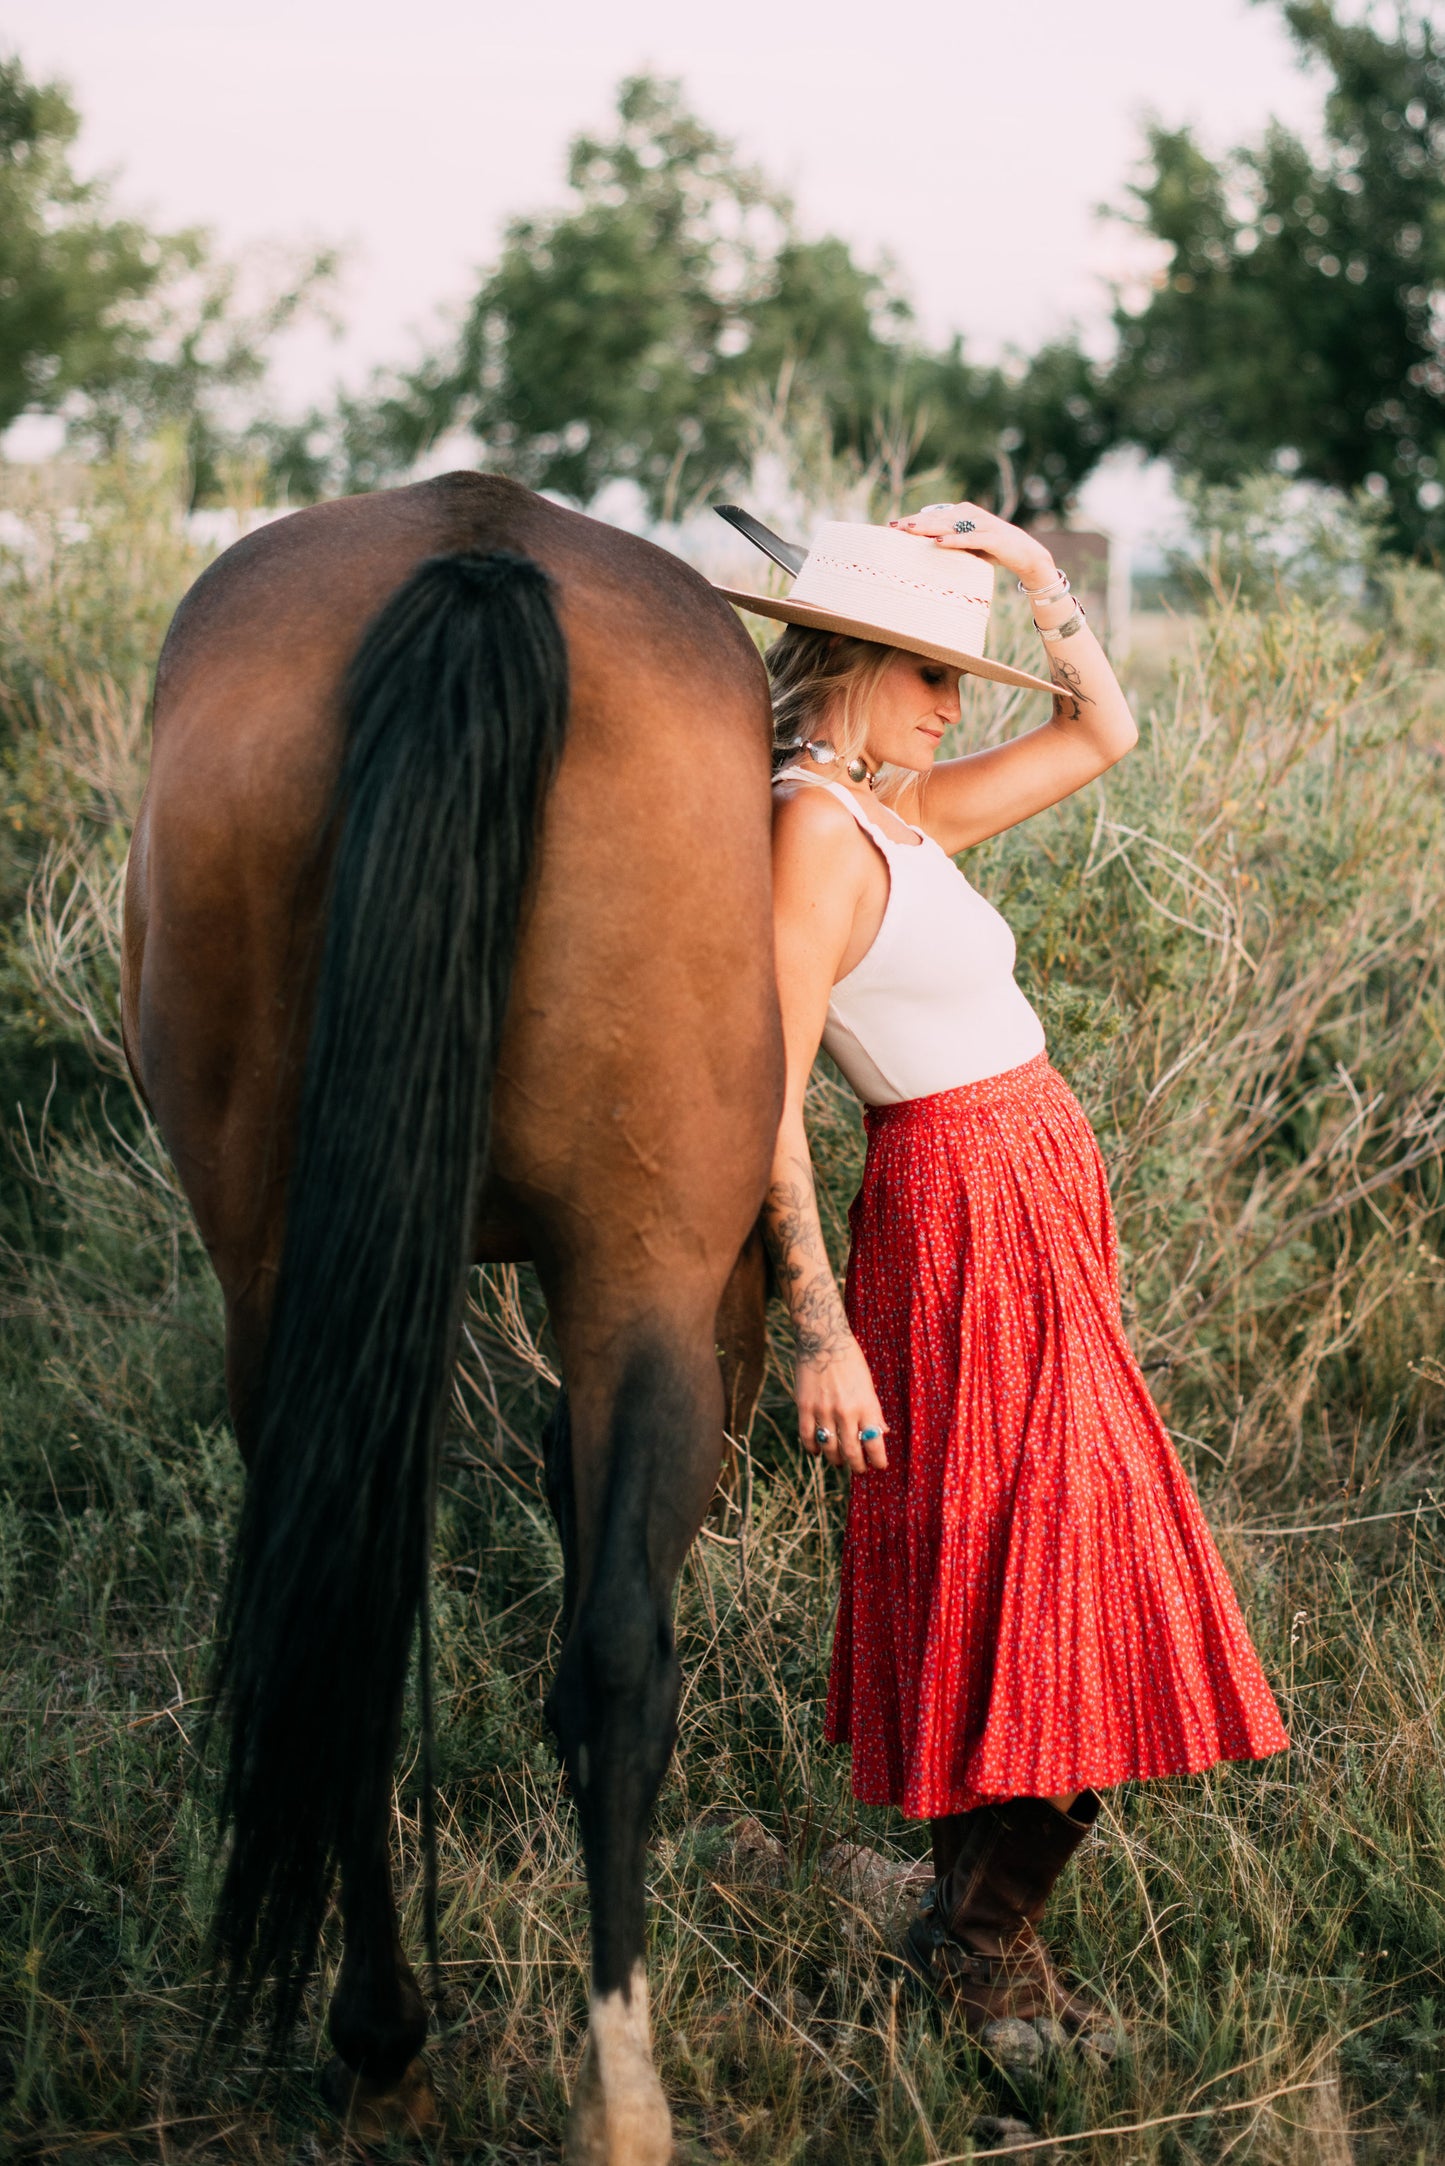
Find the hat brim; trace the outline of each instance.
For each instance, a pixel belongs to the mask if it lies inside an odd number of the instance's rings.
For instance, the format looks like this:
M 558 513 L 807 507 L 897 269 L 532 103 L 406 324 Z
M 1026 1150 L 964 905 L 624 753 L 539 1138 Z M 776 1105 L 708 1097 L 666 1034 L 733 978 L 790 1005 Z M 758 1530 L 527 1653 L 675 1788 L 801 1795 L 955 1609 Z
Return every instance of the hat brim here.
M 719 585 L 714 589 L 739 608 L 778 620 L 920 654 L 966 673 L 1010 686 L 1057 695 L 1058 687 L 1053 683 L 997 661 L 925 641 L 902 632 L 893 634 L 877 626 L 783 597 L 777 598 Z

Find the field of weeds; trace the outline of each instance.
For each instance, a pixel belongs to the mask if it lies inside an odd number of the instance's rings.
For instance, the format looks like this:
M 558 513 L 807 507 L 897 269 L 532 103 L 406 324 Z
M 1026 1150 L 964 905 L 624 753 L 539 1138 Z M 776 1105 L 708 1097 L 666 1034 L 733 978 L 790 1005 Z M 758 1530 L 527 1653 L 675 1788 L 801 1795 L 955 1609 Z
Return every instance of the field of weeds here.
M 1109 2067 L 1068 2059 L 1009 2074 L 880 1983 L 879 1957 L 924 1831 L 851 1805 L 844 1766 L 819 1735 L 843 1492 L 792 1446 L 782 1341 L 763 1410 L 681 1584 L 682 1745 L 662 1798 L 652 1866 L 651 1951 L 660 2057 L 684 2160 L 909 2165 L 1011 2156 L 1089 2166 L 1445 2160 L 1445 1634 L 1442 1144 L 1445 1140 L 1445 581 L 1414 571 L 1380 582 L 1358 608 L 1285 590 L 1251 608 L 1224 592 L 1176 642 L 1186 658 L 1140 683 L 1141 747 L 1103 786 L 973 855 L 968 871 L 1019 932 L 1023 980 L 1098 1131 L 1114 1177 L 1131 1334 L 1235 1576 L 1294 1741 L 1278 1760 L 1113 1795 L 1053 1918 L 1060 1953 L 1129 2020 L 1132 2047 Z M 164 1155 L 127 1090 L 116 1049 L 117 886 L 144 756 L 146 676 L 171 606 L 200 563 L 179 536 L 164 472 L 93 475 L 80 516 L 32 484 L 28 542 L 0 577 L 0 1097 L 6 1122 L 0 1308 L 0 2150 L 16 2160 L 324 2161 L 343 2150 L 316 2096 L 317 2021 L 280 2075 L 195 2060 L 198 1978 L 209 1878 L 207 1781 L 195 1745 L 208 1636 L 240 1482 L 222 1400 L 218 1300 Z M 560 1559 L 539 1486 L 536 1444 L 550 1386 L 547 1330 L 529 1274 L 494 1272 L 476 1281 L 446 1454 L 436 1566 L 444 1993 L 433 2051 L 452 2158 L 513 2163 L 555 2157 L 584 2017 L 585 1907 L 574 1831 L 539 1714 L 554 1649 Z M 812 1130 L 835 1240 L 862 1156 L 852 1098 L 820 1074 Z M 395 1799 L 410 1946 L 421 1942 L 414 1760 L 406 1752 Z M 974 696 L 964 735 L 1015 726 L 991 688 Z

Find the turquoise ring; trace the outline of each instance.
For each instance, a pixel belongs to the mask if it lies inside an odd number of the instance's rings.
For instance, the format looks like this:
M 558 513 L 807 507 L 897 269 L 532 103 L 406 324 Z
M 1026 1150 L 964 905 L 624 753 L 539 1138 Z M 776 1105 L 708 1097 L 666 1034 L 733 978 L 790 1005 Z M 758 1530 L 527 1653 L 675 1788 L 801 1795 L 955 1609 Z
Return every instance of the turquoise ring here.
M 860 1443 L 878 1440 L 882 1433 L 879 1428 L 871 1426 L 860 1431 Z

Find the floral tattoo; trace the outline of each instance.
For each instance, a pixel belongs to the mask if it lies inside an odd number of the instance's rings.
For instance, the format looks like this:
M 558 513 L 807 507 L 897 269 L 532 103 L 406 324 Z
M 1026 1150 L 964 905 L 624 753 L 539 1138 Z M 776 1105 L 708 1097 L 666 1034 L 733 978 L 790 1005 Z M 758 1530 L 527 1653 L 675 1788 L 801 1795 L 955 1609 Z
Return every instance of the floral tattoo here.
M 772 1182 L 764 1206 L 764 1233 L 795 1329 L 797 1358 L 802 1361 L 825 1365 L 844 1351 L 851 1334 L 823 1241 L 811 1167 L 797 1165 L 797 1177 Z
M 1062 689 L 1054 695 L 1053 710 L 1055 719 L 1077 721 L 1082 718 L 1083 709 L 1095 703 L 1083 690 L 1080 672 L 1075 665 L 1061 657 L 1053 660 L 1051 666 L 1051 677 L 1054 683 Z

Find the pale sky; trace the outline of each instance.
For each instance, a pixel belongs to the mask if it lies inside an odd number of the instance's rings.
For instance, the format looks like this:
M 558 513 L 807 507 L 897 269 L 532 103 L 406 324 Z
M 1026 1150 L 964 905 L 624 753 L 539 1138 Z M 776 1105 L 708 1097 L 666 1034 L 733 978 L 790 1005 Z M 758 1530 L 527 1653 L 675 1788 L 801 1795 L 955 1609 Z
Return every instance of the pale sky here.
M 1099 202 L 1120 199 L 1147 111 L 1198 124 L 1214 146 L 1256 135 L 1271 113 L 1308 130 L 1318 113 L 1318 91 L 1298 70 L 1274 9 L 1238 0 L 970 0 L 719 0 L 506 0 L 250 0 L 223 8 L 197 0 L 8 0 L 0 9 L 0 44 L 19 51 L 30 72 L 67 78 L 85 117 L 79 164 L 115 172 L 120 200 L 165 224 L 209 223 L 227 249 L 268 240 L 323 239 L 347 246 L 340 341 L 315 333 L 294 340 L 277 373 L 277 401 L 294 406 L 387 361 L 410 359 L 447 306 L 465 300 L 510 214 L 561 200 L 566 142 L 579 127 L 605 127 L 617 81 L 644 67 L 682 77 L 694 108 L 795 193 L 806 230 L 839 232 L 866 258 L 891 252 L 933 337 L 961 329 L 980 356 L 1106 317 L 1105 279 L 1129 267 L 1129 240 L 1094 219 Z
M 795 196 L 804 231 L 839 233 L 866 262 L 891 255 L 931 339 L 960 330 L 979 359 L 1077 326 L 1104 351 L 1111 281 L 1142 273 L 1150 259 L 1136 238 L 1096 214 L 1119 199 L 1138 155 L 1145 114 L 1196 125 L 1211 149 L 1256 138 L 1271 115 L 1310 135 L 1318 124 L 1320 88 L 1299 70 L 1275 7 L 1234 0 L 878 0 L 506 0 L 250 0 L 223 8 L 198 0 L 0 0 L 0 47 L 18 51 L 32 75 L 64 77 L 85 117 L 77 165 L 114 175 L 117 203 L 163 225 L 208 224 L 226 252 L 311 240 L 343 245 L 339 337 L 314 325 L 280 348 L 270 390 L 279 410 L 295 412 L 437 343 L 493 255 L 508 216 L 562 203 L 567 142 L 580 128 L 606 129 L 620 79 L 647 69 L 681 78 L 693 109 Z M 1085 485 L 1081 513 L 1148 547 L 1176 522 L 1168 471 L 1118 453 Z M 21 421 L 4 444 L 10 456 L 47 456 L 54 448 L 52 426 Z

